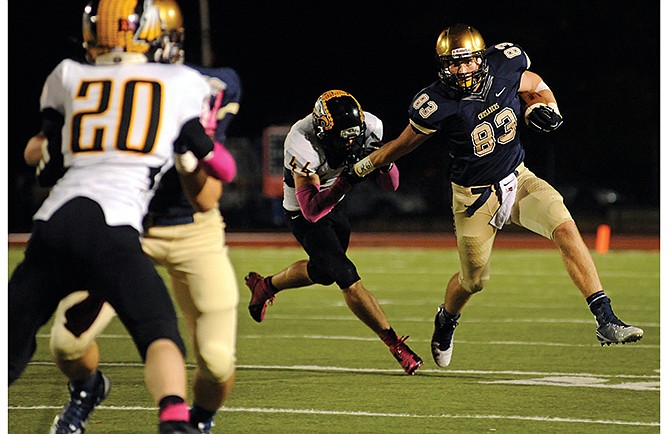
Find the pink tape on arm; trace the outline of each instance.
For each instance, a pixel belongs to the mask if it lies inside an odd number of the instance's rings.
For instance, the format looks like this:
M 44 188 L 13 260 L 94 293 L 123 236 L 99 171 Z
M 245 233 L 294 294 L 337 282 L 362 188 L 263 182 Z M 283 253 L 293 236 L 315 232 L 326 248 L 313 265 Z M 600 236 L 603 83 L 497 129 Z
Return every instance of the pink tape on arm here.
M 308 221 L 313 223 L 319 220 L 330 212 L 343 196 L 351 189 L 351 185 L 343 178 L 338 178 L 330 188 L 324 190 L 320 190 L 320 185 L 316 184 L 308 184 L 296 189 L 296 195 L 303 215 Z
M 399 170 L 397 169 L 397 165 L 393 164 L 391 169 L 389 172 L 385 172 L 379 171 L 376 176 L 376 181 L 380 187 L 386 191 L 396 191 L 399 186 Z
M 225 182 L 230 182 L 235 178 L 236 172 L 236 162 L 231 154 L 223 145 L 218 142 L 214 142 L 214 146 L 212 152 L 203 158 L 200 162 L 201 167 L 205 170 L 207 174 Z

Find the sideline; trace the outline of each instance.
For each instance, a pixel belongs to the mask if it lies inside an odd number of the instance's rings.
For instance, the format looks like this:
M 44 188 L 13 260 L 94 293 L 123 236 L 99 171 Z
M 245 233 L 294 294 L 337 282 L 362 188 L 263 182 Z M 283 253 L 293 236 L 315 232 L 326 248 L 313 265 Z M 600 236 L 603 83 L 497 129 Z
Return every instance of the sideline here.
M 431 233 L 355 232 L 351 234 L 350 247 L 406 247 L 429 248 L 456 248 L 456 239 L 452 233 Z M 292 234 L 285 232 L 227 232 L 225 236 L 227 245 L 231 247 L 300 247 Z M 506 234 L 501 232 L 496 237 L 494 247 L 508 249 L 555 249 L 555 245 L 550 241 L 536 234 Z M 612 234 L 609 250 L 651 250 L 660 251 L 660 237 L 652 235 L 642 235 Z M 20 247 L 25 246 L 31 234 L 23 233 L 8 234 L 8 247 Z M 594 249 L 596 236 L 584 234 L 583 238 L 589 249 Z

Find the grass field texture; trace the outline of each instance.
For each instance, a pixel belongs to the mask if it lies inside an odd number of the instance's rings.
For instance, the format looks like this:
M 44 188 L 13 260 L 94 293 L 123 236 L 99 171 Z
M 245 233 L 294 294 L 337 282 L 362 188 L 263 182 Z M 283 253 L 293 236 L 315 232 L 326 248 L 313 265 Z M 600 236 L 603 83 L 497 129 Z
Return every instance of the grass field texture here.
M 240 292 L 236 386 L 225 407 L 216 417 L 215 433 L 480 433 L 484 432 L 591 433 L 651 433 L 660 431 L 660 256 L 658 252 L 616 251 L 594 256 L 605 288 L 620 319 L 644 328 L 645 339 L 633 344 L 600 347 L 595 337 L 595 323 L 584 301 L 566 274 L 558 252 L 551 250 L 495 250 L 493 258 L 493 276 L 487 288 L 469 301 L 456 332 L 452 362 L 448 369 L 439 369 L 431 359 L 430 346 L 434 315 L 449 277 L 459 268 L 455 250 L 400 248 L 354 248 L 350 252 L 366 287 L 376 295 L 398 335 L 410 335 L 409 346 L 423 357 L 425 364 L 414 377 L 406 376 L 383 343 L 350 312 L 336 286 L 315 286 L 282 292 L 268 309 L 265 321 L 258 325 L 247 312 L 249 294 L 242 277 L 251 269 L 264 275 L 277 272 L 295 260 L 305 258 L 301 250 L 292 248 L 232 248 L 230 253 L 239 278 Z M 116 319 L 99 339 L 103 370 L 112 380 L 112 393 L 94 413 L 86 433 L 156 433 L 156 409 L 144 386 L 142 364 L 122 325 Z M 49 358 L 47 325 L 38 335 L 38 350 L 21 379 L 8 390 L 8 433 L 45 433 L 68 397 L 64 379 Z M 22 257 L 22 248 L 9 249 L 9 273 Z M 189 353 L 189 373 L 193 372 L 192 357 Z

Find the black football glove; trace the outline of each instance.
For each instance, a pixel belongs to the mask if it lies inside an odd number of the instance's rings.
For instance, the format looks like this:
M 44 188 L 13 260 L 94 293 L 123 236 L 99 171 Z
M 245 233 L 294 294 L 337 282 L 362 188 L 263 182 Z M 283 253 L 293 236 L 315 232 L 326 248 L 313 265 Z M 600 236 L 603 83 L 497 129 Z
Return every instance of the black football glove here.
M 555 130 L 562 125 L 563 120 L 560 114 L 547 104 L 540 103 L 528 108 L 532 110 L 526 112 L 525 121 L 527 126 L 536 131 L 541 132 L 550 132 Z

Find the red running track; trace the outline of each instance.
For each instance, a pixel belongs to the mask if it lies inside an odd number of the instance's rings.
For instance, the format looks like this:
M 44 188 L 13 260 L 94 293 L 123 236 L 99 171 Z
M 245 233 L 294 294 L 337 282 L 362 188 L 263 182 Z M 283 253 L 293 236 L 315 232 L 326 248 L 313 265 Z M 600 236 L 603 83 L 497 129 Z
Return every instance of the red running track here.
M 430 248 L 456 248 L 455 236 L 450 233 L 394 233 L 390 232 L 378 233 L 352 233 L 350 247 L 407 247 Z M 284 232 L 261 233 L 257 232 L 234 232 L 226 234 L 226 241 L 229 246 L 259 247 L 272 246 L 283 247 L 300 246 L 290 233 Z M 532 233 L 524 234 L 510 234 L 498 233 L 495 242 L 495 248 L 551 249 L 556 248 L 552 242 Z M 660 236 L 646 235 L 612 234 L 610 242 L 610 250 L 655 250 L 660 251 Z M 29 238 L 29 234 L 8 234 L 8 246 L 24 246 Z M 591 249 L 595 249 L 595 236 L 583 235 L 587 246 Z

